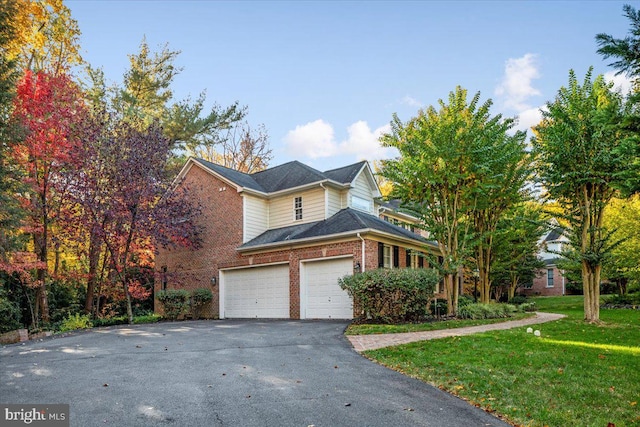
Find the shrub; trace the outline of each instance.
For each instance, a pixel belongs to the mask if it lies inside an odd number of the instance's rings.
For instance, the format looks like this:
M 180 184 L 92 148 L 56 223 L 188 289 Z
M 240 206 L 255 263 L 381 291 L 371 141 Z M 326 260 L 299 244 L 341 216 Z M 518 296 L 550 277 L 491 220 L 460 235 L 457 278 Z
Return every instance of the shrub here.
M 142 324 L 155 323 L 161 320 L 162 316 L 155 314 L 147 314 L 149 315 L 138 316 L 134 317 L 133 322 L 135 324 Z
M 114 317 L 107 317 L 97 318 L 93 319 L 93 325 L 96 327 L 110 326 L 123 324 L 127 324 L 128 320 L 127 316 L 116 316 Z M 134 320 L 135 322 L 135 317 Z
M 474 303 L 461 308 L 458 311 L 458 317 L 465 319 L 487 319 L 511 317 L 513 313 L 517 312 L 517 308 L 513 305 L 509 304 L 492 304 Z
M 21 317 L 20 307 L 17 303 L 9 300 L 6 296 L 5 292 L 0 289 L 0 333 L 6 332 L 22 328 L 23 327 L 20 321 Z
M 509 304 L 518 305 L 528 302 L 526 296 L 520 295 L 516 295 L 508 301 Z
M 472 296 L 464 295 L 460 295 L 458 301 L 458 308 L 466 306 L 474 303 L 474 299 Z
M 163 306 L 164 312 L 166 317 L 172 320 L 176 320 L 180 316 L 186 313 L 189 307 L 189 292 L 185 290 L 166 290 L 157 292 L 157 298 Z
M 199 288 L 192 291 L 190 299 L 191 311 L 194 318 L 200 318 L 201 312 L 204 306 L 208 304 L 213 298 L 211 290 L 204 288 Z
M 61 332 L 65 332 L 80 329 L 87 329 L 93 327 L 93 324 L 88 315 L 80 315 L 78 312 L 74 315 L 70 315 L 60 323 L 59 329 Z
M 633 306 L 640 305 L 640 293 L 629 293 L 624 295 L 611 295 L 603 298 L 602 306 L 603 304 L 605 307 L 618 307 Z
M 378 269 L 340 278 L 339 283 L 342 289 L 346 290 L 353 299 L 356 307 L 362 312 L 362 316 L 369 321 L 387 323 L 394 323 L 418 320 L 427 317 L 429 306 L 434 294 L 435 287 L 440 278 L 435 271 L 428 269 Z
M 537 310 L 537 306 L 535 301 L 530 301 L 532 302 L 526 302 L 519 305 L 518 307 L 521 311 L 528 312 L 533 312 Z
M 442 316 L 447 314 L 448 307 L 448 303 L 446 299 L 436 299 L 431 302 L 430 307 L 430 313 L 435 316 Z

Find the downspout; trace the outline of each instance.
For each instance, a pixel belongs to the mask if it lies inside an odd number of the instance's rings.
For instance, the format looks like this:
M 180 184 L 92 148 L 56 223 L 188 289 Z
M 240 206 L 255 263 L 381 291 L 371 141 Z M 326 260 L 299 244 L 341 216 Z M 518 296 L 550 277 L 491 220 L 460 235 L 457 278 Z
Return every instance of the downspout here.
M 562 296 L 565 296 L 565 273 L 564 271 L 560 271 L 562 279 Z
M 361 237 L 360 233 L 357 233 L 357 237 L 361 240 L 362 244 L 361 242 L 361 272 L 364 272 L 365 270 L 365 240 Z
M 321 189 L 322 187 L 324 191 L 324 201 L 325 211 L 324 218 L 327 219 L 328 219 L 329 214 L 328 197 L 328 189 L 323 185 L 325 184 L 321 182 L 320 185 Z

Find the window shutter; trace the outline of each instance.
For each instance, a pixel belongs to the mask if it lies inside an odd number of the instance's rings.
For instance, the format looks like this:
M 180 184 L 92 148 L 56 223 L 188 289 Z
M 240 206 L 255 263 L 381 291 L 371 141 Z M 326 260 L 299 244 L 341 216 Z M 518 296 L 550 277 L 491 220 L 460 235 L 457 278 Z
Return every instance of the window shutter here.
M 398 268 L 399 266 L 399 247 L 397 246 L 393 246 L 393 264 L 394 268 Z
M 411 250 L 409 249 L 407 249 L 405 250 L 406 254 L 406 258 L 405 256 L 406 261 L 405 265 L 407 266 L 405 267 L 411 267 Z
M 418 258 L 418 267 L 420 268 L 424 268 L 424 258 L 421 253 L 420 255 L 419 253 Z
M 384 266 L 384 246 L 382 242 L 379 242 L 378 245 L 378 266 L 379 268 L 383 268 Z

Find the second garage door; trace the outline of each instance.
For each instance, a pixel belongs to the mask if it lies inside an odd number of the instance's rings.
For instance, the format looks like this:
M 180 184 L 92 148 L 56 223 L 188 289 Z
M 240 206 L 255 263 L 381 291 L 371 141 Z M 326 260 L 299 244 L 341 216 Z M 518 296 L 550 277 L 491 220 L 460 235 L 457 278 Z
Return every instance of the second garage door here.
M 303 312 L 300 317 L 310 319 L 353 319 L 353 302 L 347 292 L 341 289 L 337 279 L 353 273 L 353 257 L 327 260 L 309 261 L 301 264 L 302 274 L 301 295 Z
M 221 317 L 228 318 L 289 318 L 289 268 L 287 264 L 262 267 L 258 267 L 221 271 L 221 279 L 224 294 L 223 305 L 220 309 Z

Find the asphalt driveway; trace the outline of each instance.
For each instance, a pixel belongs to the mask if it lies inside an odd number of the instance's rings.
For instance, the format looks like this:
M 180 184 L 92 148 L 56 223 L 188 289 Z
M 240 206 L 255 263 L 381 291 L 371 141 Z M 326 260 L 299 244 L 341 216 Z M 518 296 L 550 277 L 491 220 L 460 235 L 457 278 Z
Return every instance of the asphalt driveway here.
M 70 403 L 71 426 L 302 426 L 508 426 L 491 415 L 435 388 L 380 366 L 357 354 L 342 334 L 347 323 L 331 321 L 198 321 L 105 328 L 0 348 L 0 403 Z

